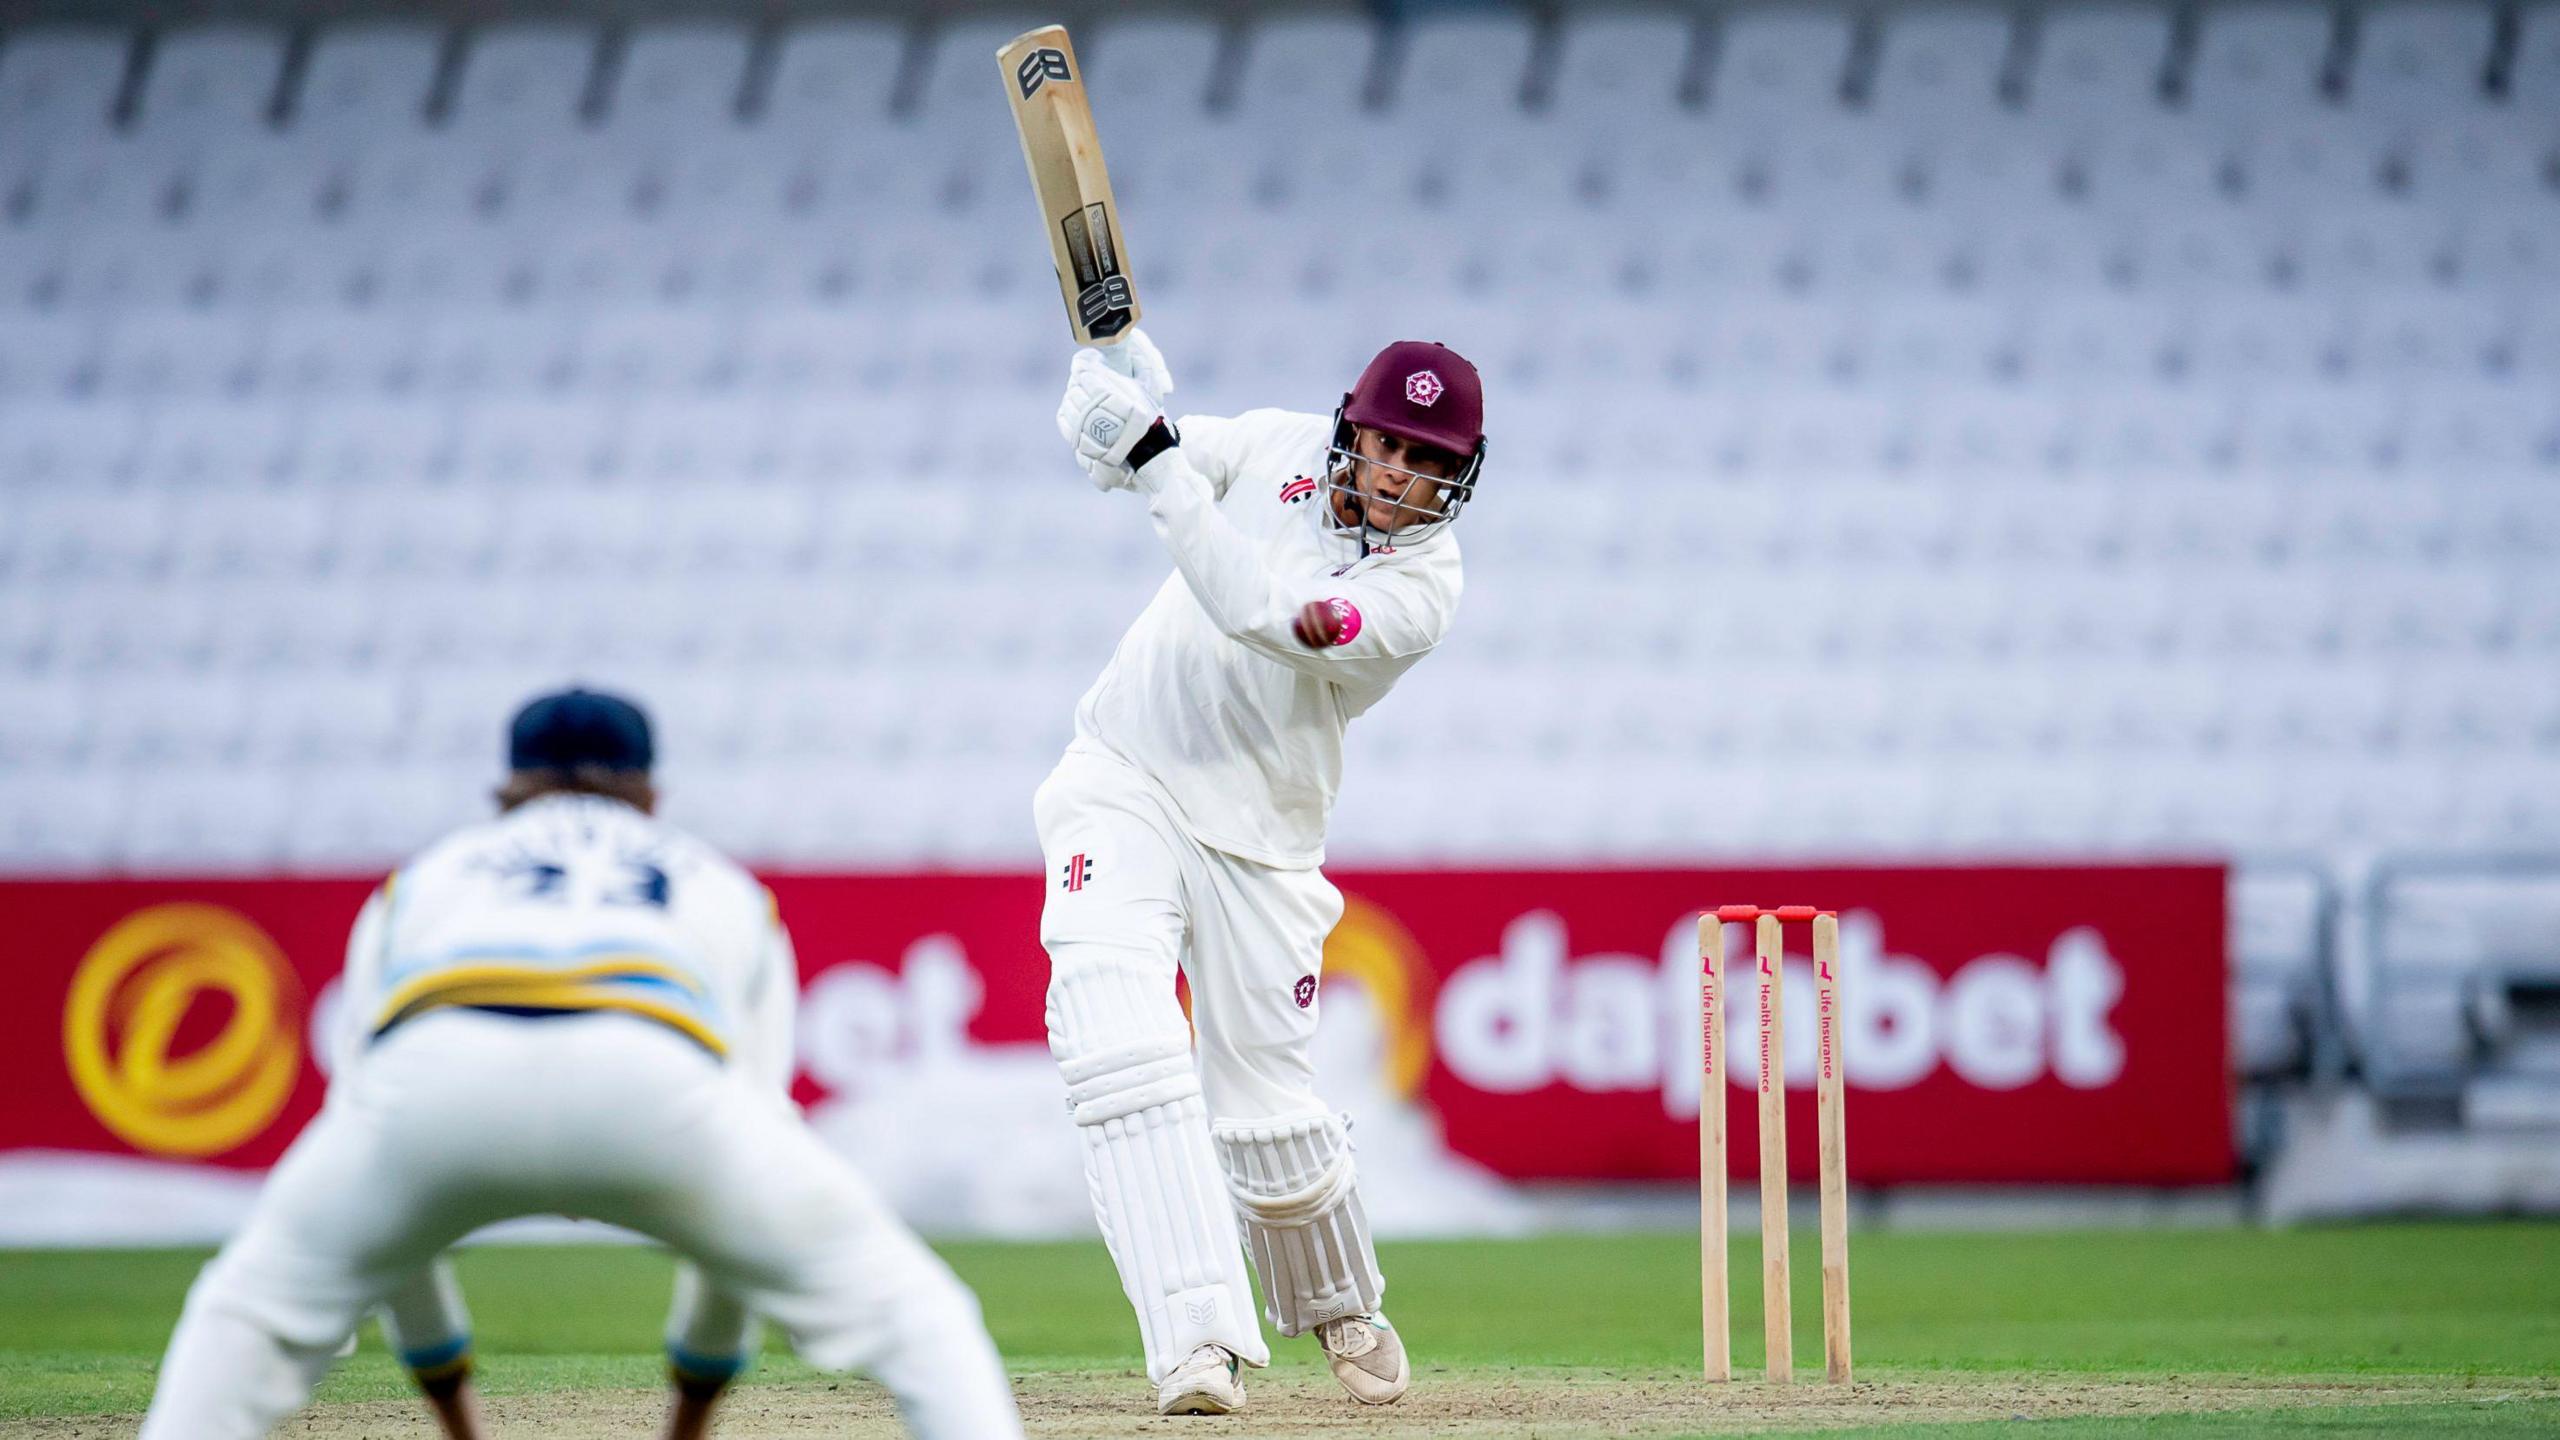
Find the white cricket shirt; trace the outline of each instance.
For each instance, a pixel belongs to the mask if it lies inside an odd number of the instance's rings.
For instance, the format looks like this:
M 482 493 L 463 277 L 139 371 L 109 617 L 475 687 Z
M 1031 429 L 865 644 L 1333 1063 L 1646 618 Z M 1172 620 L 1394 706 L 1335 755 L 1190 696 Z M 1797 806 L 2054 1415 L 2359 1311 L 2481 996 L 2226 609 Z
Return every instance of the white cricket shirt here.
M 1320 866 L 1329 811 L 1341 785 L 1343 731 L 1443 637 L 1463 589 L 1459 547 L 1449 526 L 1412 545 L 1361 550 L 1360 541 L 1332 529 L 1322 484 L 1332 421 L 1326 416 L 1265 409 L 1232 418 L 1184 417 L 1180 445 L 1149 464 L 1136 480 L 1176 568 L 1124 636 L 1107 667 L 1079 703 L 1072 748 L 1099 752 L 1132 766 L 1159 785 L 1185 832 L 1202 845 L 1258 863 L 1291 869 Z M 1360 620 L 1346 644 L 1311 650 L 1293 634 L 1299 609 L 1320 598 L 1348 601 Z
M 394 874 L 367 903 L 350 938 L 341 1044 L 359 1048 L 377 1034 L 437 1007 L 482 1006 L 531 1010 L 615 1010 L 656 1021 L 741 1064 L 776 1088 L 788 1085 L 798 984 L 794 956 L 765 887 L 710 847 L 620 801 L 559 793 L 536 799 L 491 822 L 456 831 Z

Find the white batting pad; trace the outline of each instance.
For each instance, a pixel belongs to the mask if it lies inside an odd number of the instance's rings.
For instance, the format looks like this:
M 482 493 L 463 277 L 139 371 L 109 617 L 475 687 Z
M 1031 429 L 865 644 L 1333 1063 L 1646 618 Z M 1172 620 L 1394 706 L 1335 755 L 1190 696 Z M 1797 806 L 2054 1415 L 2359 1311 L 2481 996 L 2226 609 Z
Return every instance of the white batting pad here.
M 1261 1277 L 1270 1320 L 1283 1335 L 1296 1336 L 1337 1317 L 1375 1312 L 1382 1305 L 1383 1285 L 1369 1228 L 1357 1194 L 1353 1153 L 1346 1122 L 1330 1113 L 1254 1122 L 1220 1121 L 1212 1130 L 1247 1249 Z
M 1054 949 L 1049 1011 L 1051 1045 L 1067 1084 L 1070 1110 L 1084 1138 L 1087 1174 L 1096 1215 L 1140 1325 L 1151 1380 L 1159 1383 L 1199 1344 L 1218 1343 L 1258 1367 L 1269 1355 L 1251 1314 L 1249 1282 L 1230 1228 L 1187 1028 L 1168 984 L 1159 995 L 1140 967 L 1111 963 L 1079 964 L 1075 946 Z

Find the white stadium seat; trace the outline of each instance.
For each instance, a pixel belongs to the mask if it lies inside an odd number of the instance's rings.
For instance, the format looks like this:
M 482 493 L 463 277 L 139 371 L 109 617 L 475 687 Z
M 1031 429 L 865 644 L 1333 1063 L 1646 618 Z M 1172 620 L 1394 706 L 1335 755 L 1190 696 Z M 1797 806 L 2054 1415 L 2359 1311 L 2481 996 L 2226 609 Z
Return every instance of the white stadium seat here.
M 734 124 L 747 77 L 749 37 L 742 24 L 695 22 L 643 26 L 630 37 L 618 74 L 607 131 L 610 137 L 629 146 L 694 143 L 706 132 L 717 132 Z
M 483 140 L 504 139 L 558 142 L 573 132 L 591 75 L 598 42 L 593 31 L 577 25 L 527 22 L 486 27 L 472 33 L 448 125 L 455 133 Z
M 2510 70 L 2509 86 L 2517 114 L 2529 123 L 2545 123 L 2560 113 L 2560 8 L 2544 5 L 2521 7 L 2519 32 Z
M 13 30 L 0 54 L 0 154 L 88 139 L 105 126 L 126 67 L 131 37 L 122 30 L 101 26 L 36 26 Z
M 2348 80 L 2349 111 L 2362 123 L 2384 131 L 2411 124 L 2429 125 L 2455 122 L 2489 105 L 2487 81 L 2494 42 L 2495 19 L 2491 6 L 2469 0 L 2399 0 L 2372 6 L 2359 17 L 2355 63 Z
M 2030 112 L 2103 128 L 2145 115 L 2158 105 L 2171 42 L 2170 18 L 2166 8 L 2142 4 L 2090 4 L 2058 8 L 2042 15 L 2029 93 Z
M 288 826 L 275 840 L 271 862 L 287 868 L 333 872 L 389 870 L 454 828 L 486 818 L 490 813 L 487 792 L 497 763 L 493 756 L 476 765 L 321 766 L 299 771 L 290 778 L 294 809 Z
M 2330 59 L 2333 31 L 2330 13 L 2317 7 L 2272 0 L 2249 0 L 2205 11 L 2188 79 L 2188 104 L 2203 118 L 2219 128 L 2247 131 L 2273 120 L 2308 114 L 2318 107 L 2324 67 Z
M 885 19 L 850 19 L 802 23 L 785 32 L 761 121 L 785 136 L 833 139 L 870 132 L 886 123 L 907 44 L 901 27 Z
M 1239 121 L 1261 127 L 1285 124 L 1297 135 L 1356 124 L 1365 105 L 1376 47 L 1376 29 L 1360 20 L 1330 15 L 1292 15 L 1269 20 L 1250 31 L 1233 102 Z
M 2345 26 L 2311 3 L 2209 5 L 2177 56 L 2169 8 L 2114 0 L 2023 15 L 1953 0 L 1864 18 L 1838 8 L 1430 14 L 1397 28 L 1342 11 L 1225 19 L 1136 10 L 1078 28 L 1145 295 L 1189 411 L 1330 407 L 1383 337 L 1424 333 L 1477 357 L 1496 400 L 1486 489 L 1462 526 L 1472 581 L 1457 634 L 1352 744 L 1464 799 L 1464 827 L 1348 799 L 1344 853 L 1451 858 L 2137 850 L 2532 840 L 2560 745 L 2560 502 L 2560 228 L 2546 174 L 2560 99 L 2550 7 L 2521 9 L 2507 97 L 2483 99 L 2492 10 L 2471 1 L 2375 4 Z M 59 770 L 85 796 L 56 824 L 0 815 L 0 865 L 356 864 L 476 805 L 508 706 L 579 674 L 639 691 L 739 848 L 807 863 L 1023 860 L 1020 794 L 1054 756 L 1075 697 L 1167 569 L 1140 509 L 1088 493 L 1049 430 L 1066 345 L 990 57 L 1038 16 L 978 14 L 952 22 L 795 21 L 759 44 L 741 21 L 529 24 L 320 23 L 291 83 L 280 29 L 175 27 L 140 74 L 131 134 L 113 127 L 131 35 L 34 25 L 0 42 L 0 686 L 0 811 Z M 1695 671 L 1751 659 L 1781 674 L 1766 707 L 1697 703 Z M 203 818 L 259 773 L 310 822 L 214 830 Z M 2291 990 L 2242 1020 L 2250 1065 L 2300 1064 Z M 181 762 L 226 778 L 134 802 Z M 1684 786 L 1733 797 L 1703 824 Z M 319 797 L 380 785 L 380 806 Z
M 1696 53 L 1696 24 L 1683 12 L 1616 13 L 1576 9 L 1566 15 L 1549 103 L 1561 118 L 1584 123 L 1603 119 L 1649 125 L 1663 123 L 1678 112 L 1689 97 L 1683 94 Z
M 246 138 L 267 126 L 283 76 L 285 37 L 281 29 L 243 25 L 214 25 L 171 31 L 155 46 L 138 117 L 136 136 L 148 146 L 193 149 L 228 139 Z
M 85 770 L 13 770 L 0 774 L 0 867 L 17 874 L 93 874 L 113 864 L 116 835 L 132 812 L 134 787 L 119 774 Z
M 0 708 L 0 769 L 20 774 L 59 769 L 94 742 L 88 686 L 68 676 L 28 676 L 11 679 L 11 704 Z
M 1707 89 L 1711 122 L 1744 125 L 1757 137 L 1780 132 L 1788 121 L 1817 126 L 1841 102 L 1847 81 L 1852 35 L 1847 13 L 1826 7 L 1774 7 L 1738 10 L 1723 18 Z
M 1522 108 L 1528 82 L 1533 37 L 1525 11 L 1494 10 L 1474 15 L 1425 17 L 1407 33 L 1387 110 L 1399 123 L 1411 124 L 1426 116 L 1464 118 L 1446 129 L 1454 135 L 1470 129 L 1503 131 Z
M 1894 12 L 1883 25 L 1881 54 L 1871 84 L 1869 104 L 1880 121 L 1896 127 L 1909 127 L 1930 138 L 1958 131 L 1976 139 L 2002 104 L 2001 85 L 2011 46 L 2011 12 L 1993 5 L 1922 5 Z
M 394 135 L 422 125 L 442 39 L 439 30 L 426 24 L 372 23 L 324 29 L 314 47 L 293 105 L 293 129 L 314 145 L 360 144 L 387 131 Z

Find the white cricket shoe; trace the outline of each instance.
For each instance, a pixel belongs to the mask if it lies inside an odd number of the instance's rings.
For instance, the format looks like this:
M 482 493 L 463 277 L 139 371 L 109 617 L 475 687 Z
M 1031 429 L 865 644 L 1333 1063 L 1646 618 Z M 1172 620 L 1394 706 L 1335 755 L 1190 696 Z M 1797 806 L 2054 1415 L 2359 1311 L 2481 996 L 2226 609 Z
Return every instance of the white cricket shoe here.
M 1241 1362 L 1232 1352 L 1217 1344 L 1203 1344 L 1195 1348 L 1158 1389 L 1159 1415 L 1219 1415 L 1241 1411 L 1247 1402 L 1240 1376 Z
M 1339 1318 L 1319 1325 L 1316 1332 L 1334 1375 L 1356 1400 L 1364 1404 L 1381 1405 L 1397 1401 L 1409 1388 L 1410 1372 L 1406 1351 L 1394 1328 L 1382 1313 Z

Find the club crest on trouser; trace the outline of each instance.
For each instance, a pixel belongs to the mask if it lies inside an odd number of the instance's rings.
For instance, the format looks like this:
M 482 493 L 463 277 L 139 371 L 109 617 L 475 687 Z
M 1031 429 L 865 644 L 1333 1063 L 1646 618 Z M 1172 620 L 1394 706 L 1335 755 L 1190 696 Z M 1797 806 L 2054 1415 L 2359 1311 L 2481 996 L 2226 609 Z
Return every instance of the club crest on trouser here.
M 1070 892 L 1078 892 L 1085 887 L 1094 872 L 1092 862 L 1088 854 L 1078 853 L 1070 858 L 1061 868 L 1062 888 Z
M 1298 1008 L 1305 1009 L 1310 1008 L 1318 990 L 1318 978 L 1312 975 L 1300 977 L 1294 984 L 1293 995 Z

